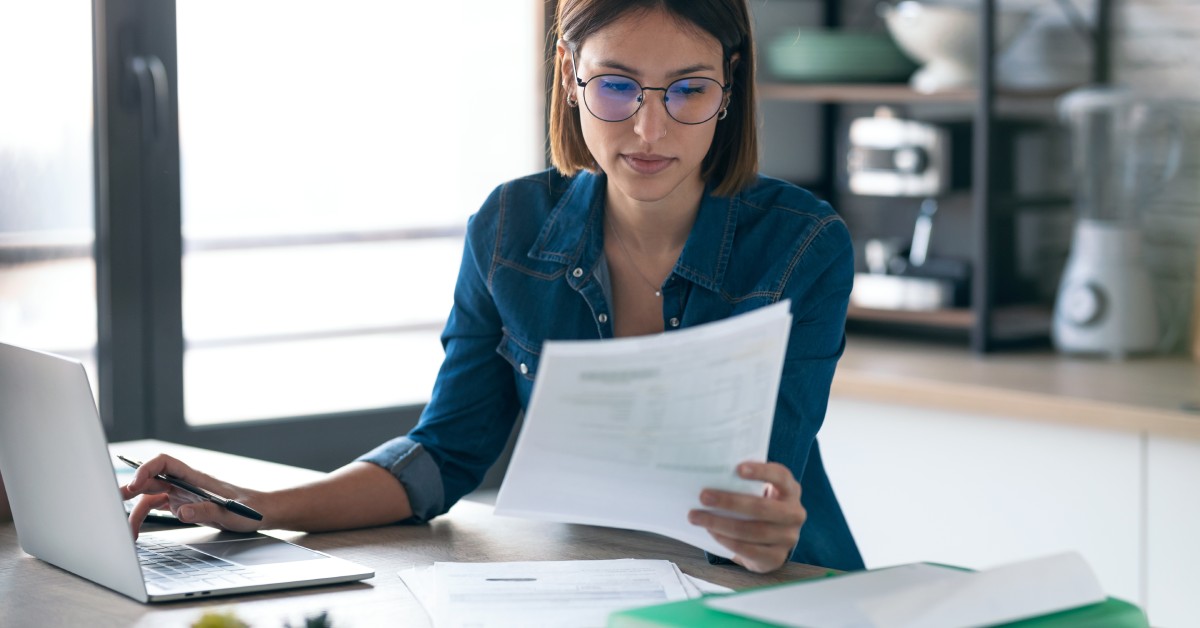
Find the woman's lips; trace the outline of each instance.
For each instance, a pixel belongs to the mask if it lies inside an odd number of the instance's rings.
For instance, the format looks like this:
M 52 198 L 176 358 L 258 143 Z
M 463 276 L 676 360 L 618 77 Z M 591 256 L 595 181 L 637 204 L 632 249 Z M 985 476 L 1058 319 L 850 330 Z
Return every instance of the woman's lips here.
M 640 154 L 625 154 L 621 156 L 634 172 L 645 175 L 653 175 L 669 167 L 673 160 L 670 158 L 658 155 Z

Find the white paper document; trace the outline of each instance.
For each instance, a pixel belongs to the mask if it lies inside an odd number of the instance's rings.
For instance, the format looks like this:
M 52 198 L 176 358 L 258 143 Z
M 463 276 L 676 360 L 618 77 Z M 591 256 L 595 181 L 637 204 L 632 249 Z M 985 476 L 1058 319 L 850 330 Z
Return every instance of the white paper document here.
M 615 560 L 472 563 L 436 563 L 432 566 L 401 571 L 400 575 L 426 611 L 437 628 L 523 628 L 530 627 L 579 628 L 604 627 L 610 613 L 635 607 L 699 597 L 705 593 L 729 589 L 684 575 L 673 562 L 661 560 L 619 559 Z
M 525 421 L 496 502 L 496 514 L 641 530 L 669 536 L 726 558 L 732 553 L 686 519 L 689 510 L 702 507 L 698 499 L 702 488 L 715 488 L 761 495 L 762 484 L 737 478 L 735 465 L 746 460 L 765 461 L 791 321 L 789 302 L 785 301 L 724 320 L 660 335 L 598 341 L 546 342 Z
M 1002 624 L 1105 601 L 1106 597 L 1094 575 L 1082 557 L 1076 553 L 1066 553 L 1006 565 L 982 571 L 972 572 L 930 564 L 912 564 L 804 582 L 705 601 L 711 608 L 783 626 L 811 628 L 956 628 Z

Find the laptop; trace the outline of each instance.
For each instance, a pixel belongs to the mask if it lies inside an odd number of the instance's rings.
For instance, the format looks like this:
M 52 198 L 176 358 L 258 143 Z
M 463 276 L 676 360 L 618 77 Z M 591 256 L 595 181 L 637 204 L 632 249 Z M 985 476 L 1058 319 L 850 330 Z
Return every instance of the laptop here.
M 6 487 L 19 542 L 26 553 L 141 602 L 157 602 L 349 582 L 374 577 L 372 569 L 266 535 L 231 533 L 203 527 L 144 533 L 134 542 L 101 423 L 84 367 L 79 361 L 0 343 L 0 472 Z M 63 500 L 72 502 L 64 509 Z

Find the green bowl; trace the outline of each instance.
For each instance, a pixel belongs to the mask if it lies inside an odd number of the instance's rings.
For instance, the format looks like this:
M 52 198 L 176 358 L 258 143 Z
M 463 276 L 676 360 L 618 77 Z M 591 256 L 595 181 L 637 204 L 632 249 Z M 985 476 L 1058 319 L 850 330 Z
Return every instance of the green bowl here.
M 887 33 L 880 34 L 804 28 L 774 39 L 768 43 L 765 56 L 770 75 L 779 80 L 809 82 L 904 82 L 918 66 L 902 52 Z

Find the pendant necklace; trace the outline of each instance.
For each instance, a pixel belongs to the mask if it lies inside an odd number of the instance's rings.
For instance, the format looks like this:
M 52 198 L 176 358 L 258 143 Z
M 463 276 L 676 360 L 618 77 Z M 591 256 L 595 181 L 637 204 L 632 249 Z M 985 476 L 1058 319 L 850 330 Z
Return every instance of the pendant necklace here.
M 656 297 L 661 298 L 662 294 L 661 289 L 655 286 L 653 282 L 644 275 L 633 259 L 628 249 L 622 239 L 614 224 L 610 221 L 606 221 L 609 227 L 630 264 L 641 279 L 653 290 Z

